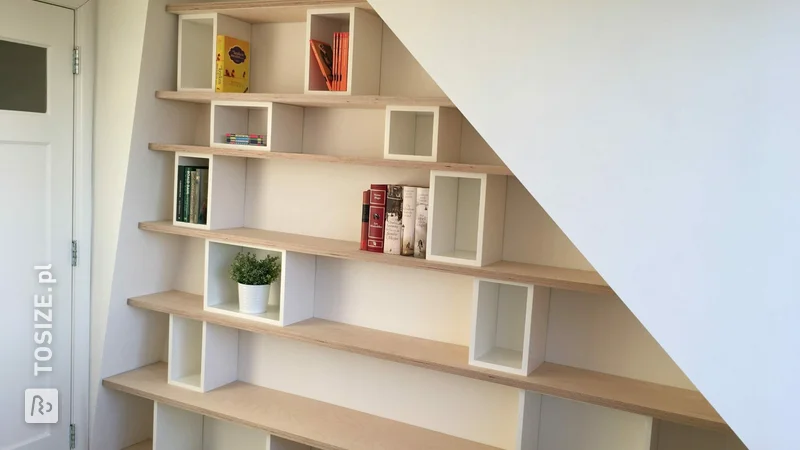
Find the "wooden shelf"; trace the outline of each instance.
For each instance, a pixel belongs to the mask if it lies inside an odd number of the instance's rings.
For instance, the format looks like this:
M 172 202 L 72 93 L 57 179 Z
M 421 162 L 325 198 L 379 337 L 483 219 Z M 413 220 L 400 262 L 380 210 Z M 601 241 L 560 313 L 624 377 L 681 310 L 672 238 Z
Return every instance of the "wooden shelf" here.
M 467 440 L 318 401 L 237 381 L 205 394 L 190 391 L 169 385 L 167 381 L 167 363 L 158 363 L 105 379 L 102 384 L 107 388 L 141 397 L 210 417 L 264 430 L 277 436 L 321 449 L 338 450 L 374 450 L 443 449 L 486 450 L 496 448 Z
M 148 440 L 133 445 L 122 450 L 152 450 L 153 447 L 152 440 L 148 439 Z
M 363 9 L 372 10 L 367 2 L 362 0 L 259 0 L 257 1 L 238 1 L 176 4 L 168 5 L 166 11 L 171 13 L 178 14 L 220 13 L 250 23 L 293 22 L 305 22 L 307 10 L 311 8 L 321 8 L 335 6 L 355 6 Z
M 286 327 L 272 326 L 203 310 L 203 297 L 178 291 L 170 291 L 129 299 L 127 304 L 142 309 L 181 316 L 246 331 L 271 335 L 452 374 L 635 413 L 684 424 L 722 430 L 729 428 L 699 392 L 544 362 L 527 377 L 468 365 L 468 347 L 381 331 L 314 318 Z
M 513 176 L 510 170 L 505 166 L 456 163 L 396 160 L 360 157 L 320 155 L 315 154 L 289 153 L 261 150 L 257 148 L 243 150 L 227 148 L 172 144 L 151 143 L 149 146 L 150 150 L 167 152 L 181 152 L 198 154 L 261 159 L 293 160 L 291 161 L 327 163 L 410 169 L 450 171 Z
M 535 284 L 548 287 L 602 294 L 613 294 L 613 291 L 596 272 L 503 261 L 480 267 L 465 266 L 427 260 L 423 259 L 363 251 L 359 250 L 359 242 L 353 242 L 248 228 L 235 228 L 219 230 L 205 230 L 173 225 L 172 221 L 158 221 L 154 222 L 140 222 L 139 226 L 141 230 L 208 239 L 244 246 L 252 245 L 328 257 L 377 263 L 449 273 L 495 280 Z
M 213 100 L 224 100 L 244 102 L 270 102 L 307 107 L 349 108 L 364 109 L 382 109 L 389 105 L 428 106 L 435 106 L 454 107 L 453 103 L 447 98 L 419 98 L 364 95 L 335 95 L 313 94 L 284 94 L 262 93 L 220 93 L 208 91 L 156 91 L 156 98 L 170 100 L 198 103 L 209 103 Z

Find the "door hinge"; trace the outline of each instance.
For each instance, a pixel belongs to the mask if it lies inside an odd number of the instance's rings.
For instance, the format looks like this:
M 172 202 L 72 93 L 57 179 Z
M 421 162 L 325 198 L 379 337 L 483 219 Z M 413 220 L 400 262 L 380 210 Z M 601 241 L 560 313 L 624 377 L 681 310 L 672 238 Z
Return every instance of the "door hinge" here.
M 70 440 L 69 445 L 70 445 L 69 449 L 75 449 L 76 447 L 76 429 L 74 424 L 70 424 Z
M 72 60 L 72 73 L 77 76 L 80 72 L 80 51 L 79 47 L 75 46 L 73 49 Z
M 72 242 L 71 251 L 71 263 L 73 267 L 77 267 L 78 251 L 78 246 L 77 241 L 73 240 Z

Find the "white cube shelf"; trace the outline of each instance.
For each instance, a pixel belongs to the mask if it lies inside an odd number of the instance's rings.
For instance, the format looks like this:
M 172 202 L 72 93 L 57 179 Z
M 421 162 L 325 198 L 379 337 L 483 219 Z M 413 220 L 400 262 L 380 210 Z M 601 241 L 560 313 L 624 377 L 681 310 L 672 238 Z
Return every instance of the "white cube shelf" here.
M 305 93 L 323 93 L 349 95 L 378 95 L 380 88 L 380 75 L 383 22 L 379 17 L 370 11 L 355 7 L 343 7 L 339 8 L 309 9 L 307 13 L 305 84 Z M 317 40 L 330 44 L 333 48 L 333 37 L 335 32 L 349 32 L 349 41 L 347 87 L 347 91 L 329 91 L 326 85 L 326 80 L 319 68 L 316 58 L 309 45 L 310 40 Z
M 269 102 L 261 102 L 213 101 L 211 105 L 210 140 L 212 146 L 245 150 L 260 150 L 298 153 L 302 151 L 304 109 L 302 107 Z M 226 143 L 226 137 L 227 133 L 240 134 L 256 134 L 265 136 L 265 145 L 243 145 Z
M 386 112 L 384 159 L 441 162 L 458 162 L 460 158 L 461 132 L 462 116 L 456 108 L 415 106 L 404 106 L 388 105 Z
M 172 407 L 155 401 L 154 405 L 153 450 L 270 450 L 270 436 L 267 432 L 253 428 L 208 417 L 188 411 Z
M 170 314 L 168 382 L 173 385 L 199 392 L 206 392 L 237 380 L 238 354 L 238 330 L 176 316 Z
M 608 408 L 543 395 L 528 391 L 520 390 L 519 395 L 518 417 L 515 450 L 545 450 L 558 449 L 581 450 L 611 449 L 618 450 L 658 450 L 658 422 L 652 418 Z
M 474 283 L 473 304 L 472 334 L 469 363 L 476 366 L 526 376 L 544 361 L 550 298 L 550 289 L 538 286 L 481 279 L 476 279 Z
M 177 90 L 215 91 L 216 52 L 217 35 L 224 35 L 247 41 L 251 41 L 251 25 L 230 17 L 214 13 L 196 14 L 179 15 L 179 21 Z
M 507 176 L 470 173 L 431 171 L 430 180 L 429 215 L 427 234 L 427 252 L 426 259 L 443 262 L 480 267 L 502 260 Z
M 316 267 L 316 256 L 257 246 L 242 247 L 217 241 L 206 240 L 206 278 L 204 304 L 206 310 L 274 325 L 283 326 L 312 318 L 314 313 L 314 291 Z M 261 314 L 247 314 L 239 311 L 238 292 L 238 284 L 229 277 L 229 269 L 234 257 L 240 252 L 249 252 L 262 259 L 265 255 L 279 256 L 281 263 L 281 274 L 279 279 L 271 285 L 269 304 L 266 312 Z
M 183 153 L 175 153 L 173 204 L 173 225 L 208 230 L 242 227 L 244 223 L 244 211 L 246 168 L 246 159 L 243 158 Z M 194 224 L 178 220 L 179 166 L 208 167 L 208 190 L 206 224 Z

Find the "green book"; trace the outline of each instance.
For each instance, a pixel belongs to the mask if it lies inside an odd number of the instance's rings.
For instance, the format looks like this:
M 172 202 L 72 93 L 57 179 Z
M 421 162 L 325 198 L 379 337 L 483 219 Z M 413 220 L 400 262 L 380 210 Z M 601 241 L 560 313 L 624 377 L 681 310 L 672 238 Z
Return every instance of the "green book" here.
M 197 170 L 199 177 L 198 198 L 198 224 L 207 224 L 207 215 L 208 193 L 208 168 L 202 168 Z
M 184 184 L 185 180 L 185 166 L 178 166 L 177 177 L 177 191 L 176 210 L 176 214 L 175 221 L 183 221 L 184 197 L 184 192 L 185 188 Z
M 183 208 L 183 212 L 181 221 L 188 223 L 190 222 L 189 217 L 190 207 L 191 185 L 191 172 L 194 168 L 190 166 L 184 166 L 184 189 Z

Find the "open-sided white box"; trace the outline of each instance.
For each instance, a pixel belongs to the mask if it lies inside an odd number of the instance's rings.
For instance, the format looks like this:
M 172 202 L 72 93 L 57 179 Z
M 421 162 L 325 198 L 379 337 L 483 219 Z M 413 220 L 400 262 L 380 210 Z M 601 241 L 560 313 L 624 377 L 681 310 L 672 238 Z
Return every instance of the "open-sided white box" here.
M 474 279 L 472 335 L 470 349 L 470 364 L 477 366 L 526 376 L 544 361 L 546 344 L 550 297 L 550 289 L 545 287 L 508 282 L 483 279 Z
M 384 158 L 400 160 L 437 162 L 458 162 L 460 155 L 462 115 L 454 108 L 421 106 L 406 106 L 388 105 L 386 111 Z
M 302 151 L 304 109 L 302 107 L 271 102 L 211 101 L 211 112 L 210 141 L 212 146 L 245 150 L 259 150 L 298 153 Z M 226 136 L 229 134 L 264 135 L 264 145 L 245 145 L 226 142 Z
M 426 258 L 429 260 L 480 267 L 502 260 L 507 176 L 472 173 L 431 171 L 430 180 L 429 215 L 427 234 L 428 248 Z
M 206 280 L 204 300 L 204 306 L 206 310 L 274 325 L 283 326 L 311 318 L 314 313 L 314 284 L 316 269 L 316 256 L 303 254 L 277 249 L 255 246 L 244 247 L 213 240 L 206 240 Z M 252 314 L 239 312 L 238 285 L 229 277 L 229 268 L 234 258 L 240 252 L 250 252 L 261 258 L 267 255 L 278 256 L 281 262 L 281 274 L 279 279 L 271 285 L 269 305 L 266 313 Z
M 305 93 L 324 93 L 348 95 L 379 95 L 383 22 L 375 13 L 356 7 L 338 7 L 340 8 L 309 9 L 307 13 L 305 88 Z M 333 37 L 335 32 L 349 32 L 349 43 L 347 79 L 347 91 L 329 91 L 324 77 L 309 43 L 311 39 L 322 41 L 333 47 Z
M 177 86 L 178 90 L 215 91 L 216 72 L 217 35 L 224 35 L 247 41 L 251 41 L 251 25 L 233 18 L 215 13 L 204 13 L 202 14 L 188 14 L 179 16 L 178 55 Z
M 198 321 L 170 314 L 168 380 L 169 384 L 200 392 L 206 392 L 237 380 L 238 355 L 238 330 Z
M 246 159 L 242 158 L 221 156 L 183 153 L 175 153 L 173 204 L 173 225 L 209 230 L 240 227 L 244 225 L 244 211 L 246 168 Z M 190 223 L 179 220 L 179 207 L 178 203 L 180 184 L 179 170 L 180 166 L 191 166 L 204 167 L 208 169 L 208 178 L 205 223 Z

